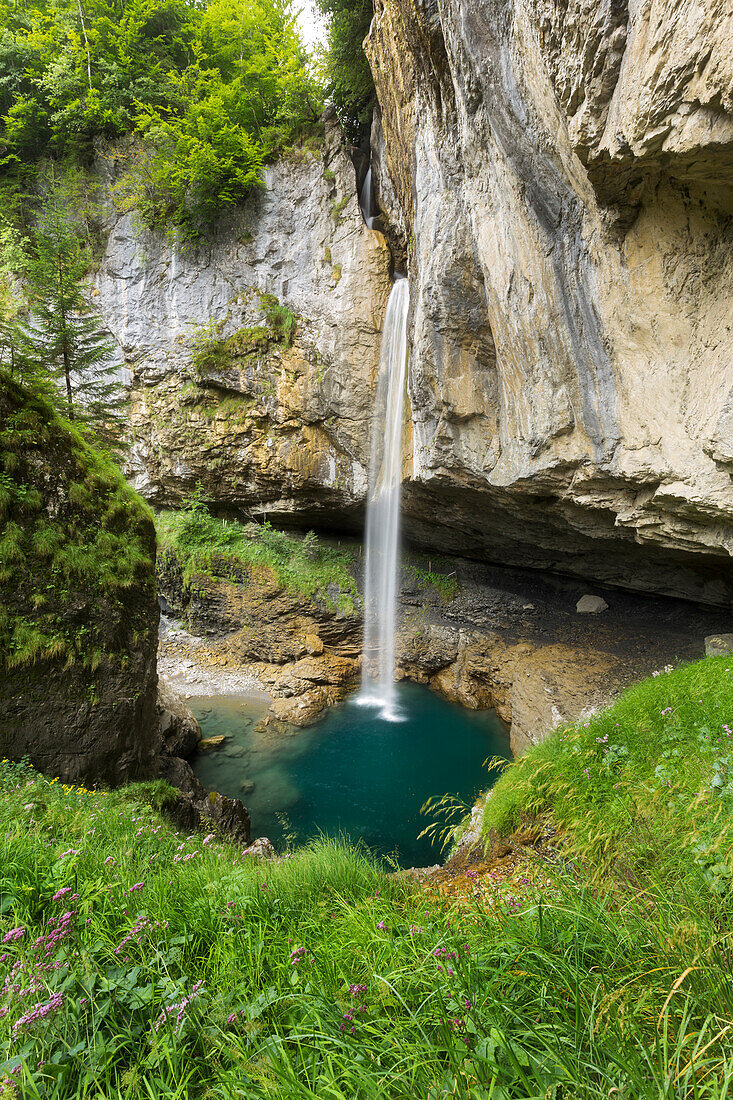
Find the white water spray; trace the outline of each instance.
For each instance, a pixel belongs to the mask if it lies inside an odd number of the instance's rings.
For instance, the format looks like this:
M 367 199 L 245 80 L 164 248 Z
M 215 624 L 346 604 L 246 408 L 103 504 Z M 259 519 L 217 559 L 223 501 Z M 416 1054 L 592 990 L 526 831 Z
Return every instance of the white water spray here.
M 395 636 L 402 456 L 403 407 L 407 361 L 407 322 L 409 307 L 409 284 L 401 277 L 394 285 L 388 301 L 383 331 L 373 426 L 366 528 L 365 624 L 361 703 L 381 707 L 382 717 L 396 719 L 394 674 L 395 664 Z

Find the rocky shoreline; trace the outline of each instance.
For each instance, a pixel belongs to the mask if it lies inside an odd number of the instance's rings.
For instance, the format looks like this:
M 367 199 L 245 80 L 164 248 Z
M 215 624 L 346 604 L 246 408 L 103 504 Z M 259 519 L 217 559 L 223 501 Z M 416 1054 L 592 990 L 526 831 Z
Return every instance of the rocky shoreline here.
M 723 632 L 729 624 L 725 612 L 672 599 L 637 595 L 598 587 L 589 592 L 581 582 L 525 570 L 488 566 L 460 559 L 423 560 L 407 552 L 401 573 L 399 626 L 397 640 L 397 677 L 426 685 L 452 702 L 474 709 L 493 708 L 509 728 L 514 754 L 539 741 L 550 729 L 607 705 L 626 686 L 668 664 L 704 656 L 706 635 Z M 160 637 L 159 670 L 184 697 L 209 694 L 250 695 L 270 700 L 269 720 L 291 726 L 310 726 L 357 687 L 361 662 L 361 615 L 357 612 L 344 614 L 318 600 L 292 594 L 267 571 L 239 582 L 215 567 L 189 577 L 185 589 L 169 568 L 158 579 L 168 613 L 188 618 L 188 630 L 164 618 Z

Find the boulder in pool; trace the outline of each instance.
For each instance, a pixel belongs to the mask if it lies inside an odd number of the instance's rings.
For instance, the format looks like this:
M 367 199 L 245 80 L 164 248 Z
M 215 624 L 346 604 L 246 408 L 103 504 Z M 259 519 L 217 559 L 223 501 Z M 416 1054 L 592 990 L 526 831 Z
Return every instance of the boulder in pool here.
M 205 753 L 217 750 L 223 746 L 227 739 L 226 735 L 221 735 L 201 739 L 198 742 L 197 748 L 200 753 Z

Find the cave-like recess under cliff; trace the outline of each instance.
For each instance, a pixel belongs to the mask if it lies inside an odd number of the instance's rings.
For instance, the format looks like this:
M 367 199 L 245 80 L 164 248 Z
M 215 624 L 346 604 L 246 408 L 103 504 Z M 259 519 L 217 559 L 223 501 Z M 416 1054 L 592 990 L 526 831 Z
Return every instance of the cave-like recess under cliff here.
M 387 237 L 367 229 L 359 215 L 354 168 L 330 120 L 322 151 L 303 151 L 266 169 L 265 188 L 192 250 L 135 231 L 130 216 L 111 212 L 96 301 L 122 348 L 133 378 L 134 485 L 154 504 L 177 505 L 200 484 L 219 511 L 305 527 L 358 531 L 363 518 L 372 406 L 381 327 L 395 249 L 409 257 L 411 320 L 403 499 L 406 536 L 420 546 L 729 606 L 733 592 L 733 309 L 733 53 L 715 2 L 694 22 L 679 2 L 643 9 L 615 1 L 598 9 L 583 2 L 378 0 L 367 48 L 379 95 L 371 141 L 375 184 Z M 208 366 L 193 354 L 194 333 L 212 320 L 225 353 Z M 291 347 L 268 322 L 269 294 L 298 317 Z

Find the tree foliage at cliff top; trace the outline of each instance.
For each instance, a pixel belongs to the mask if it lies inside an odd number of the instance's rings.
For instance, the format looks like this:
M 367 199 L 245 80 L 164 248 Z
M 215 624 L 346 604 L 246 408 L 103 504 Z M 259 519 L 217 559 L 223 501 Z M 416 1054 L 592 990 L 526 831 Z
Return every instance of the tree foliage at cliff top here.
M 38 159 L 48 155 L 88 162 L 99 145 L 133 133 L 138 138 L 129 149 L 128 195 L 146 223 L 176 223 L 196 231 L 259 183 L 262 163 L 318 119 L 323 104 L 317 82 L 309 73 L 288 0 L 213 0 L 207 5 L 169 0 L 61 0 L 55 3 L 0 2 L 0 170 L 26 180 Z
M 328 45 L 326 57 L 326 73 L 328 93 L 336 108 L 343 128 L 349 139 L 358 143 L 361 136 L 362 128 L 369 125 L 375 98 L 373 77 L 363 47 L 363 42 L 368 32 L 373 14 L 373 0 L 315 0 L 319 9 L 328 19 Z

